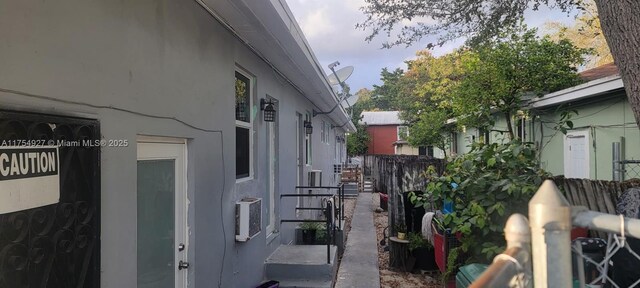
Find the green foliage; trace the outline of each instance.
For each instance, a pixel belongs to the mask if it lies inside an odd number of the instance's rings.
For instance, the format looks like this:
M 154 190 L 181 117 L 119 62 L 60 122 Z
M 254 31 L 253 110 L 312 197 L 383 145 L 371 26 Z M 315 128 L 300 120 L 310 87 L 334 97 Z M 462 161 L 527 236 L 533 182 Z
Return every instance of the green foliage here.
M 304 222 L 300 224 L 300 229 L 305 230 L 321 230 L 326 228 L 324 224 L 319 222 Z
M 424 146 L 433 146 L 445 151 L 451 140 L 451 136 L 453 131 L 457 130 L 455 124 L 446 124 L 447 120 L 451 119 L 450 115 L 441 109 L 431 109 L 420 114 L 415 122 L 409 128 L 409 132 L 408 143 L 415 147 Z
M 410 232 L 407 236 L 407 240 L 409 241 L 408 247 L 409 251 L 413 252 L 415 249 L 422 248 L 428 248 L 430 249 L 434 247 L 423 238 L 422 234 L 414 232 Z
M 447 279 L 452 276 L 450 275 L 455 275 L 455 274 L 459 267 L 459 265 L 457 265 L 458 259 L 460 256 L 461 247 L 455 247 L 457 248 L 450 249 L 446 259 L 447 263 L 446 266 L 446 270 L 443 274 L 443 279 Z
M 473 57 L 468 57 L 463 60 L 463 65 L 466 72 L 453 94 L 453 105 L 454 113 L 459 116 L 459 124 L 471 127 L 487 128 L 493 124 L 492 115 L 496 112 L 503 114 L 506 120 L 510 140 L 515 138 L 511 121 L 512 117 L 521 106 L 523 98 L 527 96 L 541 96 L 546 93 L 572 86 L 581 83 L 575 69 L 583 60 L 583 56 L 587 51 L 583 49 L 578 49 L 566 40 L 554 42 L 547 38 L 537 37 L 535 29 L 528 30 L 523 26 L 517 29 L 500 35 L 500 37 L 484 43 L 473 49 Z
M 395 224 L 394 227 L 395 232 L 406 233 L 407 229 L 405 224 L 401 223 L 399 224 Z
M 372 99 L 372 91 L 365 88 L 358 90 L 355 95 L 358 99 L 354 105 L 347 109 L 347 110 L 353 118 L 354 123 L 362 118 L 361 112 L 365 111 L 371 111 L 376 109 L 375 104 Z
M 433 36 L 434 41 L 426 45 L 428 49 L 462 37 L 470 39 L 471 43 L 481 42 L 496 35 L 505 27 L 514 27 L 524 16 L 525 11 L 531 8 L 535 10 L 541 5 L 552 7 L 567 12 L 576 7 L 582 7 L 583 0 L 527 0 L 515 1 L 493 0 L 461 0 L 453 1 L 431 0 L 398 0 L 394 1 L 382 0 L 365 0 L 366 5 L 361 8 L 367 18 L 355 27 L 365 30 L 370 29 L 370 33 L 365 39 L 370 41 L 380 34 L 386 35 L 390 39 L 384 43 L 383 47 L 388 48 L 398 45 L 411 45 L 426 36 Z M 421 22 L 420 19 L 424 19 L 429 22 Z
M 455 118 L 451 105 L 451 94 L 464 74 L 461 64 L 461 60 L 467 53 L 463 51 L 457 51 L 439 57 L 435 57 L 425 50 L 417 51 L 417 59 L 407 62 L 409 68 L 405 74 L 403 83 L 410 83 L 396 98 L 397 107 L 401 110 L 401 117 L 406 123 L 411 123 L 408 141 L 413 147 L 424 146 L 434 146 L 444 151 L 450 140 L 451 133 L 457 130 L 456 124 L 446 125 L 447 121 Z
M 560 112 L 560 118 L 559 120 L 554 127 L 554 130 L 561 132 L 561 133 L 566 135 L 568 131 L 568 130 L 573 129 L 574 125 L 572 120 L 571 120 L 574 115 L 578 115 L 578 111 L 574 109 L 575 110 L 564 110 Z
M 504 241 L 503 230 L 508 216 L 514 213 L 520 213 L 527 215 L 527 203 L 543 180 L 549 175 L 540 169 L 532 143 L 521 143 L 518 139 L 506 144 L 473 144 L 471 151 L 456 158 L 448 164 L 443 176 L 432 175 L 431 180 L 426 188 L 427 194 L 435 198 L 436 203 L 441 203 L 445 199 L 452 200 L 455 206 L 455 212 L 446 216 L 443 224 L 452 229 L 453 233 L 462 232 L 462 250 L 469 253 L 473 260 L 488 260 L 504 249 Z M 417 206 L 426 207 L 429 201 L 426 196 L 412 195 L 412 202 Z M 452 183 L 458 183 L 457 188 L 453 188 Z
M 402 69 L 398 68 L 390 72 L 387 68 L 383 68 L 381 72 L 381 76 L 380 80 L 382 80 L 383 84 L 379 86 L 375 84 L 372 92 L 371 99 L 376 110 L 389 111 L 393 111 L 398 110 L 398 96 L 411 90 L 411 84 L 406 77 L 403 77 L 404 73 Z
M 358 155 L 363 155 L 367 153 L 369 141 L 370 141 L 370 136 L 367 131 L 367 126 L 359 123 L 355 119 L 354 124 L 356 127 L 356 133 L 351 133 L 347 135 L 347 152 L 348 156 L 352 157 Z

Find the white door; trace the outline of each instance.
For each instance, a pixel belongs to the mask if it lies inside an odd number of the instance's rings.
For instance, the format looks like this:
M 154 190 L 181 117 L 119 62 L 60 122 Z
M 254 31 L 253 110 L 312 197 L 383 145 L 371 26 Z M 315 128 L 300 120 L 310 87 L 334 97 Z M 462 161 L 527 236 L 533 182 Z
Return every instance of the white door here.
M 138 142 L 137 147 L 137 270 L 137 288 L 186 288 L 186 276 L 188 267 L 187 250 L 188 239 L 186 232 L 186 170 L 186 143 L 164 143 Z
M 565 137 L 564 146 L 564 173 L 566 178 L 590 178 L 589 144 L 589 135 L 587 131 L 580 131 L 576 132 L 570 132 Z
M 275 205 L 276 197 L 275 198 L 276 190 L 276 139 L 277 139 L 275 126 L 275 122 L 271 122 L 267 124 L 268 140 L 268 161 L 269 177 L 267 201 L 267 205 L 268 209 L 267 214 L 267 237 L 275 231 L 276 223 L 275 209 L 276 209 Z

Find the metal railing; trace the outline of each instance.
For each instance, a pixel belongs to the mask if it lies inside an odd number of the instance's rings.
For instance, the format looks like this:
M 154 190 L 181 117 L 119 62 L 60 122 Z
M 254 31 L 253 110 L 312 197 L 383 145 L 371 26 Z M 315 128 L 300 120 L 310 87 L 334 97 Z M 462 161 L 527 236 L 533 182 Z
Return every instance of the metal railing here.
M 620 287 L 609 275 L 611 257 L 621 249 L 626 249 L 632 257 L 640 260 L 640 256 L 630 248 L 625 239 L 629 237 L 640 239 L 640 220 L 588 210 L 586 207 L 571 206 L 553 182 L 546 179 L 529 203 L 529 221 L 522 214 L 515 214 L 510 217 L 505 227 L 505 237 L 507 241 L 507 249 L 501 254 L 497 256 L 489 267 L 470 287 L 573 287 L 575 280 L 579 281 L 580 287 L 603 287 L 607 284 L 611 287 Z M 595 260 L 583 254 L 580 247 L 576 245 L 572 252 L 571 231 L 574 226 L 610 233 L 608 238 L 606 252 L 603 259 Z M 586 283 L 583 266 L 585 261 L 596 268 L 599 276 Z M 578 280 L 574 278 L 572 266 L 572 253 L 581 258 L 577 262 Z M 637 287 L 640 283 L 639 279 L 629 287 Z
M 327 264 L 331 264 L 331 245 L 335 236 L 336 226 L 334 222 L 337 215 L 338 221 L 338 229 L 342 230 L 342 220 L 344 220 L 344 188 L 342 184 L 336 186 L 296 186 L 296 191 L 303 189 L 318 189 L 330 191 L 335 190 L 337 191 L 333 193 L 305 194 L 281 194 L 280 198 L 295 198 L 318 197 L 331 197 L 333 200 L 332 204 L 328 201 L 322 201 L 322 207 L 296 207 L 296 210 L 309 210 L 322 211 L 325 218 L 324 220 L 302 219 L 280 219 L 281 223 L 326 223 L 326 233 L 327 237 L 326 241 L 327 251 Z M 336 196 L 339 202 L 336 205 Z

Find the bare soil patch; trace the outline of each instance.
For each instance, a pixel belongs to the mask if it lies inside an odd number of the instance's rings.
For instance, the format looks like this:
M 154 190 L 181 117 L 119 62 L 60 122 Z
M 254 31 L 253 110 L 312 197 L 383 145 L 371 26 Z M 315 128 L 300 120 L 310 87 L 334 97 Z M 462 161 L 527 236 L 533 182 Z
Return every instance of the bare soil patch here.
M 395 271 L 389 268 L 389 251 L 384 251 L 384 247 L 379 244 L 383 237 L 383 232 L 388 224 L 388 212 L 386 211 L 379 213 L 374 213 L 374 223 L 376 227 L 376 231 L 378 243 L 378 257 L 380 273 L 381 288 L 390 288 L 427 287 L 441 287 L 438 277 L 436 276 L 431 277 L 425 274 Z M 379 197 L 378 193 L 372 193 L 374 207 L 379 207 Z

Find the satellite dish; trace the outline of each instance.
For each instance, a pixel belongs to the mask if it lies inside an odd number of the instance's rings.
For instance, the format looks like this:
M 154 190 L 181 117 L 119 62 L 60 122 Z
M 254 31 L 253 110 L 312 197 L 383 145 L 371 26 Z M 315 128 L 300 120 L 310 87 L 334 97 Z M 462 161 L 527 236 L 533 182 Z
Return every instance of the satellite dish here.
M 340 81 L 343 82 L 347 80 L 350 77 L 354 70 L 354 66 L 346 66 L 336 71 L 330 75 L 328 77 L 329 83 L 332 85 L 340 85 Z
M 353 106 L 358 100 L 359 99 L 359 95 L 356 94 L 351 96 L 346 99 L 345 98 L 345 102 L 350 106 Z

